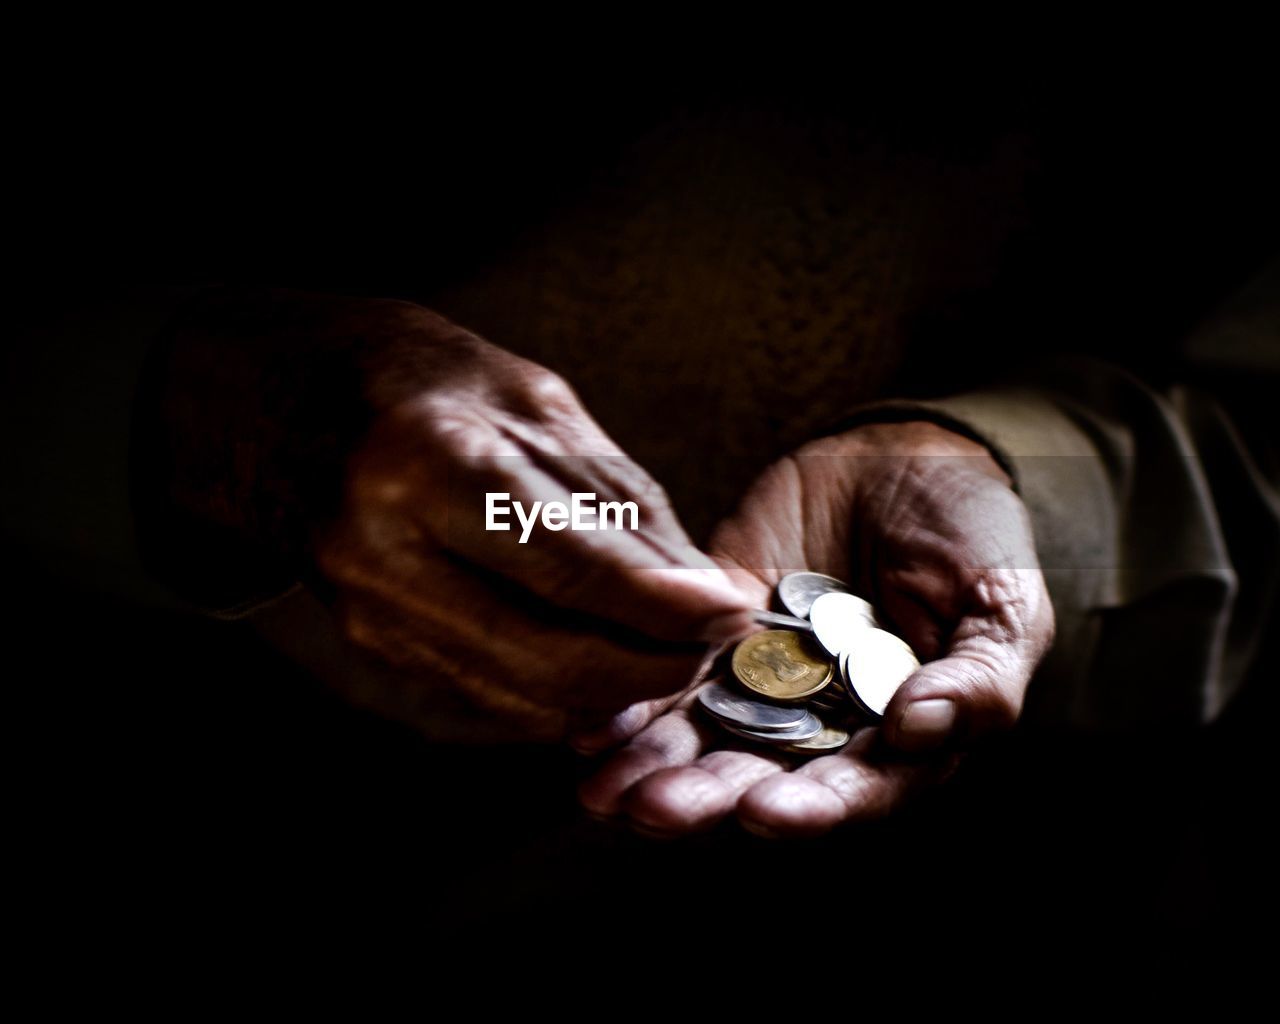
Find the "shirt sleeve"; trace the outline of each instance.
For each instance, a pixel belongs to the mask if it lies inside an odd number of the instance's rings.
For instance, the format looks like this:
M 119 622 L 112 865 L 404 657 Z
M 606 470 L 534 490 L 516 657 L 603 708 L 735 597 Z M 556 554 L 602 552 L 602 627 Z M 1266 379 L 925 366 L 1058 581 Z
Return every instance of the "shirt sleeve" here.
M 1058 640 L 1029 691 L 1024 717 L 1037 724 L 1105 731 L 1157 724 L 1188 725 L 1215 719 L 1245 678 L 1266 628 L 1276 618 L 1280 559 L 1280 497 L 1274 417 L 1266 408 L 1280 369 L 1280 264 L 1269 268 L 1187 341 L 1176 385 L 1156 386 L 1125 370 L 1095 359 L 1059 358 L 1017 384 L 935 400 L 879 402 L 856 411 L 847 423 L 925 417 L 981 440 L 1009 472 L 1027 506 L 1058 623 Z

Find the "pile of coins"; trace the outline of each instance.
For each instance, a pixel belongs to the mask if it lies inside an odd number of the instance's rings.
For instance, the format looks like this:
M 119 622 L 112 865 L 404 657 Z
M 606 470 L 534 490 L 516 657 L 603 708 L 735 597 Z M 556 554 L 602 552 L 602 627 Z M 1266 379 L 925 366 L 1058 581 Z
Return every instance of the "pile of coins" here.
M 775 627 L 748 636 L 733 649 L 723 681 L 712 682 L 699 691 L 700 707 L 722 728 L 740 738 L 804 756 L 832 753 L 843 747 L 859 724 L 878 721 L 898 688 L 920 664 L 907 643 L 880 627 L 870 604 L 852 593 L 845 583 L 827 575 L 799 571 L 785 576 L 776 587 L 776 600 L 787 614 L 757 613 L 757 621 Z

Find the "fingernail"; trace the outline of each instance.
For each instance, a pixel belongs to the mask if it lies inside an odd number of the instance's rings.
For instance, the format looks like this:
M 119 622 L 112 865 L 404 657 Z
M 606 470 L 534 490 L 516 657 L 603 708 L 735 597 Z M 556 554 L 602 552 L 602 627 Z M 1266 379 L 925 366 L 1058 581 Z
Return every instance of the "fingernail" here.
M 953 730 L 957 715 L 956 703 L 949 699 L 928 699 L 910 703 L 900 717 L 897 730 L 899 745 L 909 750 L 925 750 L 941 745 Z

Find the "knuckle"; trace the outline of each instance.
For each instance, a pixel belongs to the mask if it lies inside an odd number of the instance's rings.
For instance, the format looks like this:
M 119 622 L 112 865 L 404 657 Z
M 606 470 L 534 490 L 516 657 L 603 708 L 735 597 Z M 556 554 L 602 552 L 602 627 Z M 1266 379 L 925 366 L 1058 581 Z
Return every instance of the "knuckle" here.
M 339 633 L 345 642 L 362 651 L 370 652 L 380 648 L 378 631 L 367 615 L 360 609 L 352 605 L 343 605 L 335 611 Z
M 434 465 L 438 472 L 462 459 L 475 468 L 497 468 L 502 459 L 521 454 L 524 450 L 501 429 L 503 413 L 496 409 L 474 402 L 462 403 L 451 400 L 427 403 L 420 406 L 416 422 L 419 438 L 415 451 L 417 471 L 421 472 L 423 466 Z
M 514 385 L 507 389 L 505 397 L 509 405 L 521 414 L 533 418 L 548 418 L 569 414 L 576 414 L 580 409 L 580 403 L 573 389 L 562 376 L 546 368 L 529 362 L 520 368 L 515 377 Z
M 385 412 L 373 431 L 366 451 L 370 468 L 380 467 L 397 475 L 430 460 L 434 454 L 465 452 L 491 442 L 495 432 L 481 402 L 469 395 L 428 393 Z
M 418 423 L 429 438 L 448 444 L 469 443 L 475 436 L 482 436 L 488 432 L 484 424 L 472 415 L 454 407 L 426 409 Z
M 566 407 L 576 405 L 576 396 L 571 386 L 559 374 L 542 367 L 532 369 L 526 374 L 525 383 L 526 395 L 541 404 L 556 407 Z
M 451 402 L 423 406 L 414 424 L 421 432 L 426 442 L 447 451 L 481 454 L 492 441 L 494 434 L 491 426 L 472 408 L 467 408 Z
M 446 451 L 451 460 L 449 465 L 456 465 L 456 460 L 464 460 L 468 467 L 478 472 L 496 472 L 502 469 L 504 461 L 523 454 L 522 449 L 508 439 L 489 429 L 470 428 L 453 431 L 446 435 Z

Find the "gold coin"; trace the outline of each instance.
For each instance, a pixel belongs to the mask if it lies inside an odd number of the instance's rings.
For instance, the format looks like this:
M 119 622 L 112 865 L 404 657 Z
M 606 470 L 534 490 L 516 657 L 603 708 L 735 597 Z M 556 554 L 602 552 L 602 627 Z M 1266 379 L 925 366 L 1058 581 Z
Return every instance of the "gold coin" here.
M 750 635 L 737 646 L 732 657 L 732 666 L 735 676 L 743 685 L 757 693 L 776 700 L 795 700 L 804 698 L 820 691 L 832 680 L 833 664 L 816 645 L 797 632 L 786 630 L 767 630 Z

